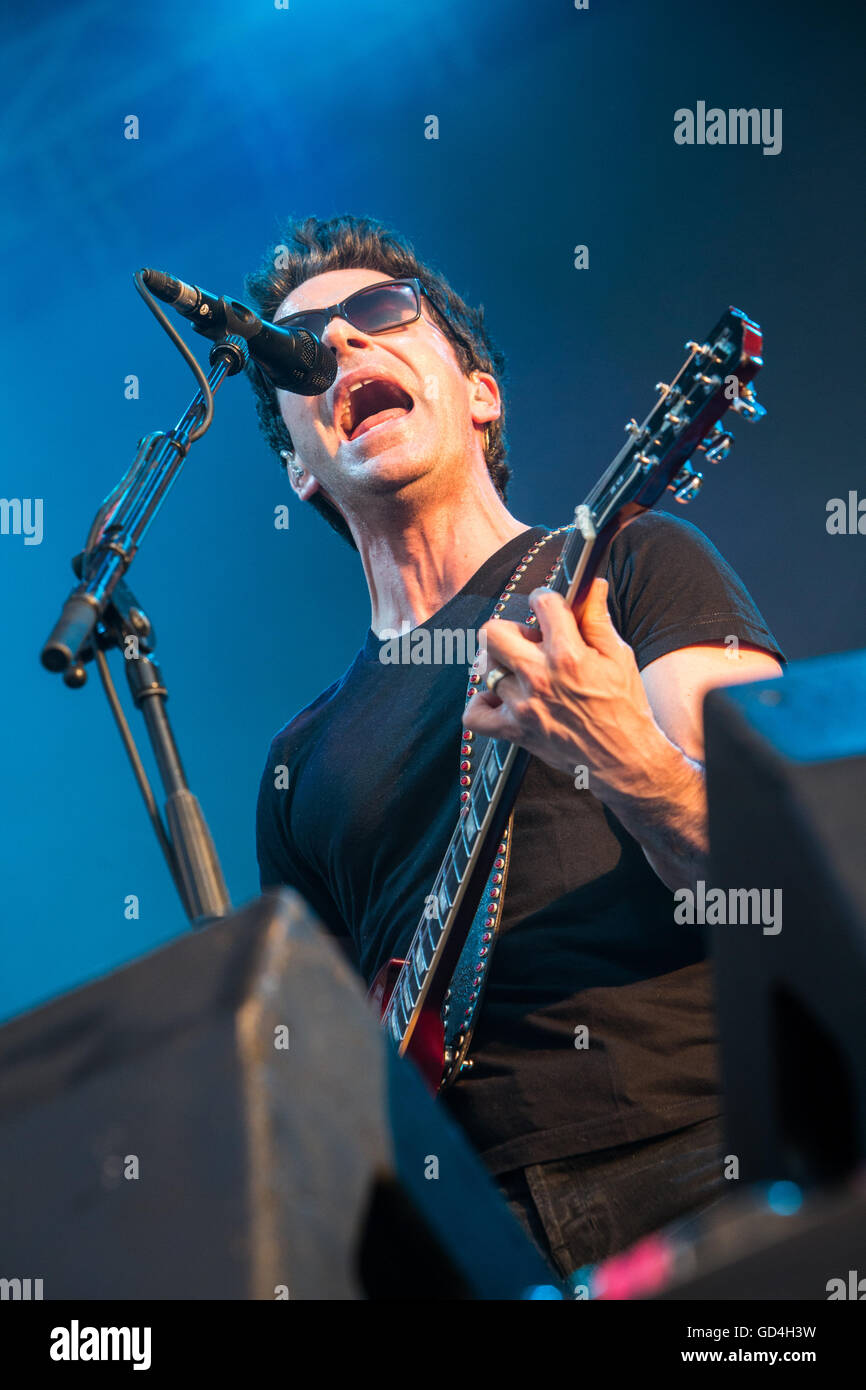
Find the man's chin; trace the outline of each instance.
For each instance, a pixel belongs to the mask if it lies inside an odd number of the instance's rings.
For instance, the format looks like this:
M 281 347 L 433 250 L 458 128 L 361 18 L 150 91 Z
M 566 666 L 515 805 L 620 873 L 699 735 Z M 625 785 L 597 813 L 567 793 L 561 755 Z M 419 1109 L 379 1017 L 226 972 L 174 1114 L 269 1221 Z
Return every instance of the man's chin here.
M 345 442 L 340 449 L 339 462 L 345 470 L 353 475 L 374 475 L 398 478 L 403 474 L 407 480 L 428 470 L 435 462 L 437 452 L 434 441 L 423 438 L 419 432 L 410 431 L 400 419 L 372 429 L 354 440 Z

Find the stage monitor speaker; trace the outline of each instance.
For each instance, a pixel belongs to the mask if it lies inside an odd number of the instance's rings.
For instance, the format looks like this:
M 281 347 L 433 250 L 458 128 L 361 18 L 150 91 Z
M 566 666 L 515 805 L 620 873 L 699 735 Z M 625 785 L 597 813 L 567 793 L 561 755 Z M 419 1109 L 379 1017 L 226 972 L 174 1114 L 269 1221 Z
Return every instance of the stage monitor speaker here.
M 412 1064 L 399 1059 L 368 1004 L 361 982 L 297 895 L 285 891 L 266 895 L 235 916 L 178 939 L 133 964 L 8 1023 L 0 1031 L 0 1169 L 2 1173 L 1 1274 L 6 1280 L 38 1280 L 45 1299 L 183 1299 L 522 1298 L 526 1290 L 551 1283 L 551 1273 L 510 1214 L 486 1172 L 444 1109 L 430 1098 Z
M 866 651 L 791 663 L 783 678 L 712 691 L 705 701 L 706 755 L 711 855 L 705 902 L 715 966 L 728 1151 L 739 1158 L 742 1180 L 789 1179 L 805 1185 L 838 1182 L 866 1160 L 866 961 Z M 722 900 L 710 911 L 710 893 L 720 888 Z

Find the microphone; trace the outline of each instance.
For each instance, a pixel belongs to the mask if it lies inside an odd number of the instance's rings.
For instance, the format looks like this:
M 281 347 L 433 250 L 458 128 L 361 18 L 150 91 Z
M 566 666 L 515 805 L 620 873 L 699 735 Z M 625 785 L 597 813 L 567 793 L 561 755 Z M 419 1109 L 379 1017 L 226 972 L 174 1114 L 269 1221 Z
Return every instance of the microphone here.
M 263 321 L 254 311 L 239 301 L 226 297 L 220 297 L 151 268 L 143 268 L 140 277 L 155 297 L 171 305 L 192 323 L 197 332 L 213 340 L 233 333 L 246 339 L 250 355 L 266 373 L 275 387 L 303 395 L 318 395 L 328 390 L 337 375 L 337 364 L 334 354 L 306 329 L 277 327 Z

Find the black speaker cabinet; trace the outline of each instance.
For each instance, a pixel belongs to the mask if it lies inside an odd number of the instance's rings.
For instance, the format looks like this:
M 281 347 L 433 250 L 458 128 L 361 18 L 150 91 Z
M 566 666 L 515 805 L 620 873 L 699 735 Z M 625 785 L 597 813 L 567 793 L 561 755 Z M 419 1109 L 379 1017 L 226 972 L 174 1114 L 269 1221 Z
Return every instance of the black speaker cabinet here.
M 44 1299 L 187 1299 L 520 1298 L 529 1287 L 552 1282 L 549 1271 L 510 1214 L 480 1163 L 442 1107 L 429 1096 L 411 1064 L 398 1058 L 368 1005 L 362 985 L 300 898 L 286 891 L 265 896 L 237 915 L 177 940 L 127 967 L 6 1024 L 0 1031 L 1 1274 L 7 1279 L 40 1280 Z
M 710 692 L 704 704 L 711 855 L 708 886 L 723 889 L 725 919 L 712 925 L 729 1151 L 740 1158 L 740 1177 L 749 1180 L 789 1179 L 804 1184 L 833 1183 L 866 1160 L 866 665 L 866 651 L 792 663 L 782 679 Z

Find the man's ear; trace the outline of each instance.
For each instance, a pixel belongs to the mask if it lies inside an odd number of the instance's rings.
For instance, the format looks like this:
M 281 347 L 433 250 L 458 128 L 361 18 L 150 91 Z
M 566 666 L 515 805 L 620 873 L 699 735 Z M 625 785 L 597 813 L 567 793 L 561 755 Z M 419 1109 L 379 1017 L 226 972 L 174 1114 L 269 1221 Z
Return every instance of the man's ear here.
M 289 449 L 280 450 L 280 456 L 286 468 L 286 473 L 291 487 L 300 500 L 306 501 L 316 493 L 320 488 L 318 481 L 313 475 L 309 473 L 297 459 L 293 451 Z
M 473 370 L 470 374 L 470 409 L 474 423 L 487 424 L 501 416 L 502 407 L 501 396 L 497 381 L 491 374 L 480 370 Z
M 301 467 L 298 474 L 293 474 L 290 468 L 289 475 L 291 486 L 300 500 L 307 501 L 318 492 L 321 491 L 323 496 L 327 496 L 316 478 Z

